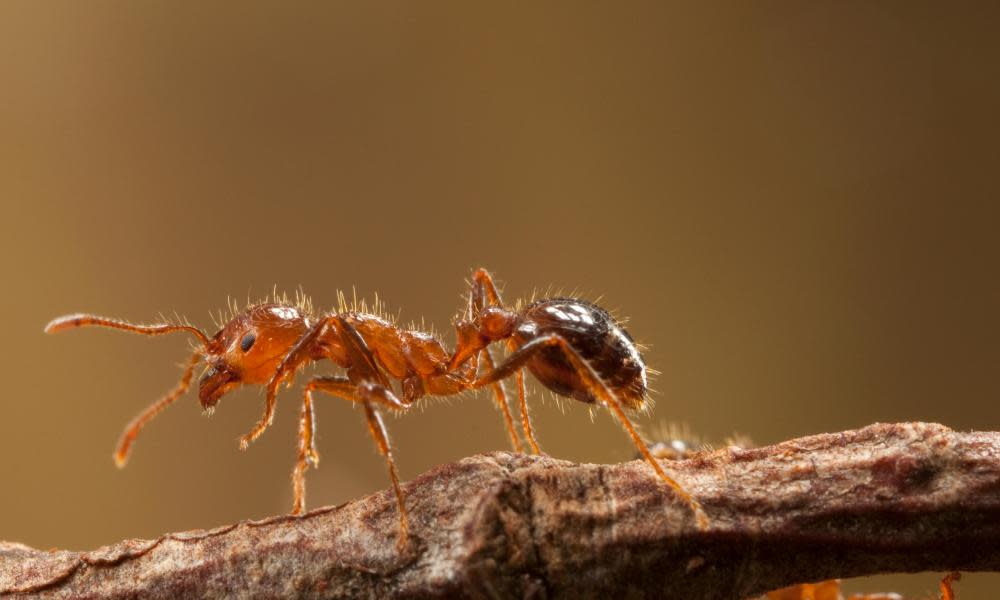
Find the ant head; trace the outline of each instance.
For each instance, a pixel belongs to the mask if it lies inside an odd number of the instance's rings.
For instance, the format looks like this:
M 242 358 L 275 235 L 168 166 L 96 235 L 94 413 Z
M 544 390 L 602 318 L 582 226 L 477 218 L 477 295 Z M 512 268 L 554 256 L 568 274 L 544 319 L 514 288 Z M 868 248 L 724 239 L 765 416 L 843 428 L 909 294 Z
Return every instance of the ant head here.
M 306 317 L 294 306 L 273 303 L 252 306 L 229 321 L 206 345 L 205 361 L 208 367 L 201 378 L 199 386 L 199 400 L 204 410 L 211 411 L 223 395 L 242 384 L 266 384 L 274 373 L 284 356 L 307 330 L 308 324 Z

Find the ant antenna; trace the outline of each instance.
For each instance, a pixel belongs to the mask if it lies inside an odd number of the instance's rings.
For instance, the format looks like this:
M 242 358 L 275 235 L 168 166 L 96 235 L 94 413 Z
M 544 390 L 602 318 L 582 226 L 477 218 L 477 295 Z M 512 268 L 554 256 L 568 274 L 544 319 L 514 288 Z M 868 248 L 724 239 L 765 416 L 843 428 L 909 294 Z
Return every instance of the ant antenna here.
M 87 314 L 72 314 L 55 318 L 46 325 L 44 332 L 50 334 L 74 328 L 91 326 L 111 328 L 144 335 L 155 336 L 181 331 L 185 331 L 192 334 L 199 340 L 207 352 L 210 342 L 209 338 L 199 329 L 189 325 L 177 325 L 165 323 L 150 325 L 138 325 L 116 319 Z

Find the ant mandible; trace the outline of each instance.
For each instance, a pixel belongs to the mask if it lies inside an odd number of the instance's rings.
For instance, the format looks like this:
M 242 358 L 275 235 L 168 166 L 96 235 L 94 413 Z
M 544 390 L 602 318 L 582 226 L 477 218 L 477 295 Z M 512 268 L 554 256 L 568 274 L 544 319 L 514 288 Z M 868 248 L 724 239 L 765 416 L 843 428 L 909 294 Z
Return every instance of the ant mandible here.
M 344 375 L 314 377 L 304 385 L 297 461 L 293 471 L 294 515 L 304 510 L 306 468 L 320 463 L 315 447 L 314 391 L 363 405 L 370 433 L 387 464 L 398 507 L 400 527 L 399 546 L 405 545 L 408 531 L 407 514 L 387 433 L 378 408 L 403 412 L 425 395 L 444 396 L 491 386 L 515 450 L 522 450 L 501 381 L 516 376 L 524 434 L 534 453 L 540 452 L 527 412 L 523 371 L 526 367 L 549 391 L 587 403 L 604 405 L 613 413 L 654 471 L 692 510 L 701 529 L 709 522 L 698 502 L 664 471 L 634 428 L 625 411 L 647 408 L 647 370 L 633 339 L 603 308 L 576 298 L 551 298 L 535 301 L 515 310 L 504 306 L 488 271 L 476 270 L 464 315 L 456 320 L 457 346 L 451 355 L 433 334 L 403 328 L 380 314 L 347 307 L 341 294 L 340 310 L 316 316 L 307 302 L 274 301 L 250 306 L 234 316 L 212 337 L 187 324 L 140 325 L 88 314 L 72 314 L 54 319 L 44 328 L 48 334 L 79 327 L 99 326 L 152 336 L 176 332 L 189 332 L 200 342 L 175 388 L 141 413 L 125 428 L 114 456 L 117 466 L 123 467 L 140 429 L 187 390 L 198 362 L 207 364 L 199 384 L 199 400 L 204 410 L 211 413 L 223 395 L 241 385 L 266 385 L 265 413 L 251 431 L 239 439 L 244 450 L 272 423 L 278 388 L 309 362 L 328 359 L 345 370 Z M 502 364 L 496 365 L 489 346 L 504 342 L 511 352 Z M 389 380 L 399 381 L 399 394 Z

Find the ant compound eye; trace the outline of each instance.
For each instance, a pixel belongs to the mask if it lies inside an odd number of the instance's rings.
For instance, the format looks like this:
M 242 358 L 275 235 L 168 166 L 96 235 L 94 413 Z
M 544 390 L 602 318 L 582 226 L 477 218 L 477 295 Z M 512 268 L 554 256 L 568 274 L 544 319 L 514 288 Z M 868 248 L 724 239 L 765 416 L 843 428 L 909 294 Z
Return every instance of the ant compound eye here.
M 251 331 L 246 333 L 241 340 L 240 345 L 242 352 L 248 352 L 252 348 L 256 340 L 256 331 Z

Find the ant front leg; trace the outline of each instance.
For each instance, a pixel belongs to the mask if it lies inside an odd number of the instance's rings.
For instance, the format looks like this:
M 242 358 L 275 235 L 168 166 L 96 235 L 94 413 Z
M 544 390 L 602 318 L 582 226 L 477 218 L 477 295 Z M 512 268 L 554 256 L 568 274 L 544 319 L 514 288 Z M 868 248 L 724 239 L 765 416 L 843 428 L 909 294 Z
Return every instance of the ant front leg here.
M 673 489 L 676 494 L 689 505 L 695 516 L 698 527 L 704 530 L 708 525 L 708 519 L 700 505 L 683 487 L 667 474 L 655 459 L 629 419 L 617 397 L 590 365 L 579 354 L 565 338 L 555 334 L 550 334 L 535 339 L 525 344 L 509 356 L 506 361 L 491 372 L 479 378 L 471 385 L 474 389 L 508 377 L 521 369 L 542 350 L 549 348 L 559 348 L 593 397 L 598 399 L 613 412 L 636 446 L 660 478 Z
M 329 316 L 321 319 L 308 330 L 302 336 L 285 356 L 272 377 L 267 386 L 264 412 L 261 418 L 249 432 L 240 438 L 240 448 L 246 450 L 251 442 L 257 439 L 273 421 L 277 392 L 282 382 L 294 375 L 295 371 L 306 362 L 312 359 L 311 354 L 316 343 L 328 330 L 330 323 L 337 317 Z

